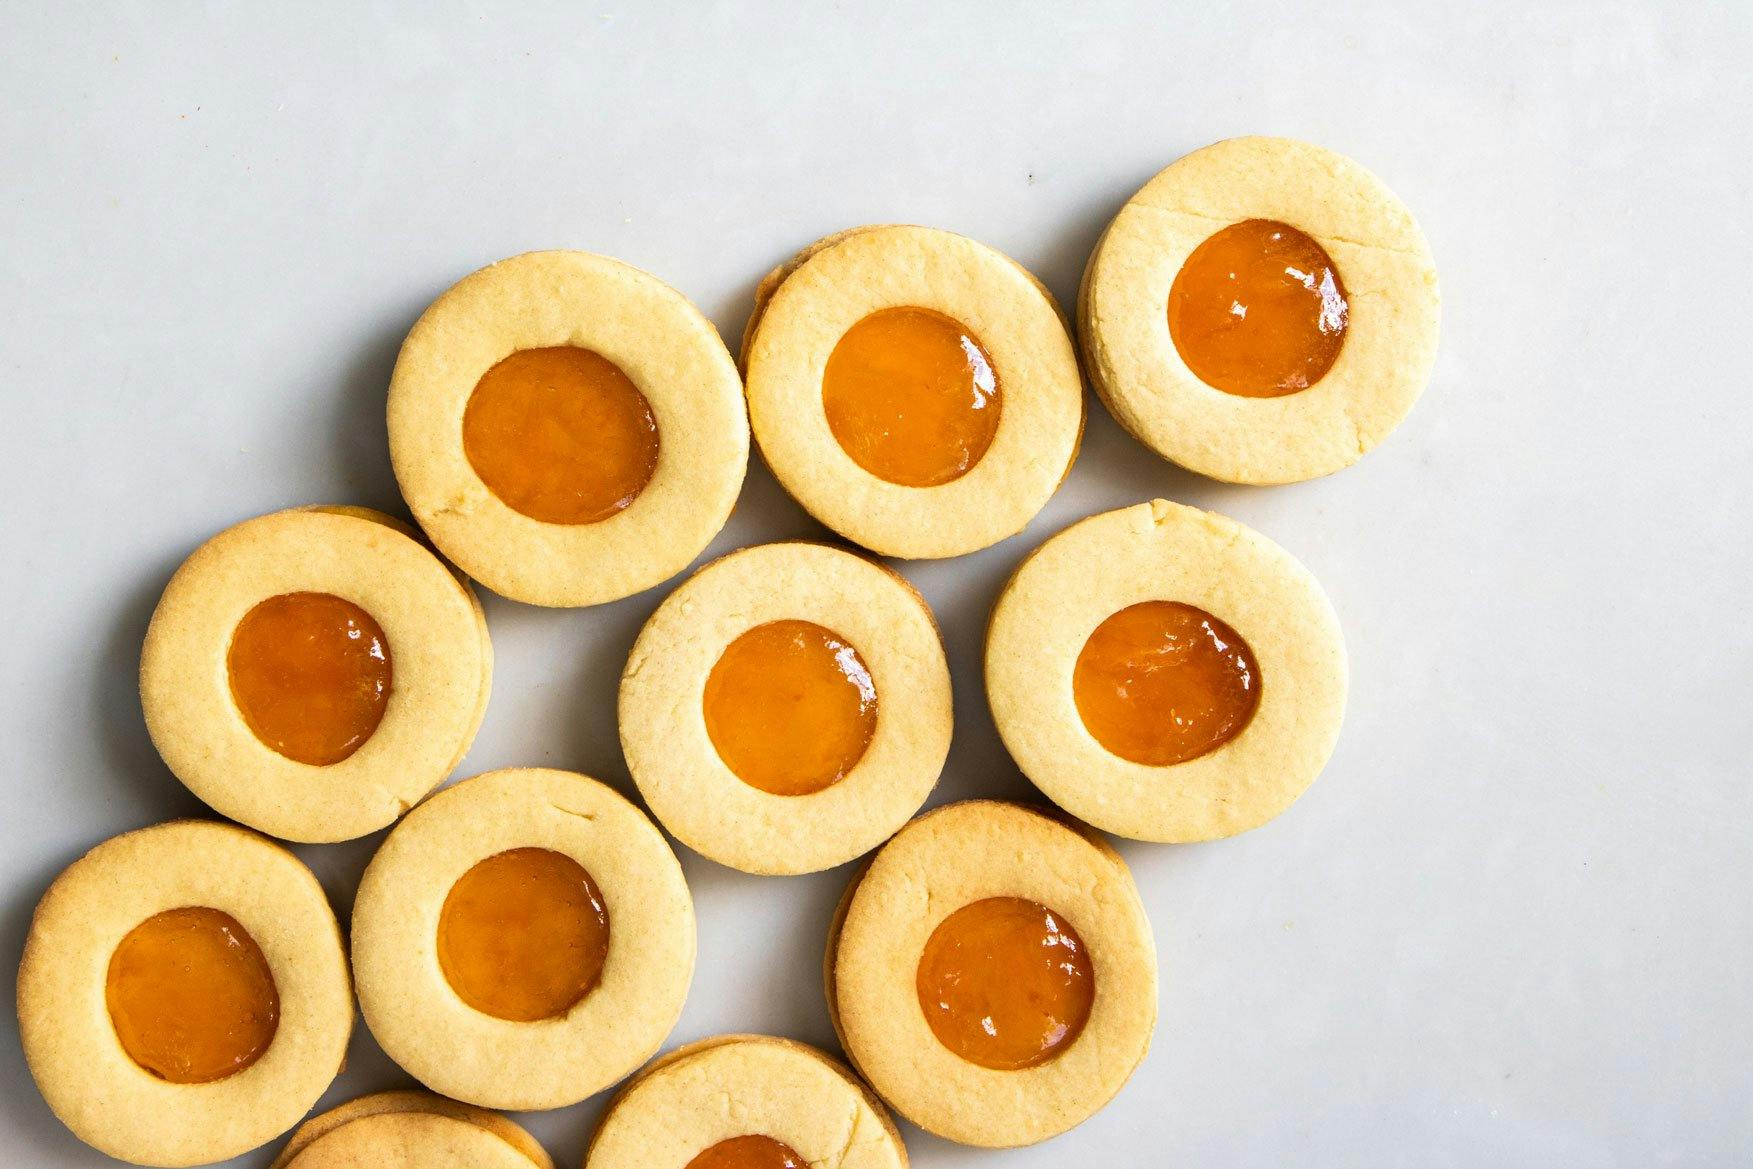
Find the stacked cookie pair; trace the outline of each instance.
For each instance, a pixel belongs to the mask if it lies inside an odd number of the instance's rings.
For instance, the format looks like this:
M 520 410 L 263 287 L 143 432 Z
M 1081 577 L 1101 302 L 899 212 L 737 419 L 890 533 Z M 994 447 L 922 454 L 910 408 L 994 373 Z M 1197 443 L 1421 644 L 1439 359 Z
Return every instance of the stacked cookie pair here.
M 950 673 L 933 613 L 883 557 L 954 557 L 1021 532 L 1071 471 L 1084 425 L 1083 373 L 1124 428 L 1166 457 L 1221 480 L 1277 484 L 1331 472 L 1359 458 L 1405 415 L 1429 374 L 1438 309 L 1427 248 L 1401 204 L 1356 164 L 1297 142 L 1246 138 L 1199 151 L 1161 173 L 1122 209 L 1090 259 L 1073 326 L 1022 266 L 968 238 L 920 227 L 861 227 L 815 243 L 762 282 L 737 361 L 688 300 L 648 274 L 585 252 L 533 252 L 475 272 L 437 299 L 407 337 L 389 391 L 391 460 L 419 530 L 357 507 L 303 508 L 245 521 L 197 549 L 167 587 L 147 635 L 140 678 L 148 728 L 172 770 L 211 807 L 241 824 L 162 824 L 103 843 L 60 877 L 39 906 L 18 983 L 24 1049 L 46 1098 L 77 1135 L 116 1157 L 165 1166 L 221 1159 L 293 1127 L 338 1073 L 357 1002 L 384 1051 L 434 1093 L 367 1097 L 310 1121 L 281 1155 L 295 1169 L 370 1163 L 547 1165 L 539 1147 L 491 1110 L 560 1108 L 637 1074 L 606 1115 L 589 1154 L 592 1169 L 906 1164 L 882 1101 L 930 1132 L 977 1146 L 1023 1145 L 1068 1130 L 1108 1103 L 1145 1056 L 1156 1018 L 1156 949 L 1130 873 L 1098 830 L 1152 842 L 1202 841 L 1251 829 L 1287 809 L 1325 766 L 1343 718 L 1347 671 L 1337 619 L 1316 581 L 1288 552 L 1231 519 L 1157 500 L 1075 522 L 1024 558 L 991 610 L 983 674 L 994 723 L 1017 764 L 1059 811 L 977 799 L 917 815 L 939 778 L 955 727 Z M 813 873 L 874 853 L 850 882 L 824 949 L 828 1013 L 856 1072 L 799 1045 L 751 1036 L 713 1039 L 651 1062 L 679 1017 L 694 968 L 694 909 L 679 864 L 657 825 L 612 788 L 573 772 L 521 769 L 483 774 L 431 795 L 466 755 L 491 692 L 492 647 L 472 581 L 531 605 L 595 605 L 659 585 L 692 563 L 721 529 L 740 490 L 752 435 L 784 488 L 849 546 L 792 542 L 741 549 L 699 568 L 652 613 L 623 669 L 617 715 L 626 764 L 652 816 L 691 849 L 751 874 Z M 311 873 L 276 843 L 348 840 L 394 824 L 360 881 L 347 941 Z

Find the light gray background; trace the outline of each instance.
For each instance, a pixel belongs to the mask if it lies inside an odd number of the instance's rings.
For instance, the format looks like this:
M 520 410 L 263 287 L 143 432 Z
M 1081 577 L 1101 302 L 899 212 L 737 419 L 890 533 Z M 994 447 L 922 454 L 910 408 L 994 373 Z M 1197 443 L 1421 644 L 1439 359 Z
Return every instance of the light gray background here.
M 935 800 L 1030 794 L 993 732 L 977 671 L 984 619 L 999 582 L 1028 550 L 1075 517 L 1158 495 L 1222 510 L 1268 533 L 1310 564 L 1342 614 L 1355 678 L 1345 735 L 1324 777 L 1290 813 L 1242 839 L 1190 848 L 1124 845 L 1162 950 L 1161 1019 L 1152 1055 L 1113 1105 L 1074 1133 L 1035 1150 L 982 1154 L 906 1131 L 917 1165 L 1745 1165 L 1753 1153 L 1749 585 L 1749 81 L 1749 7 L 1633 4 L 1528 17 L 1517 3 L 1346 6 L 913 4 L 588 6 L 322 5 L 77 5 L 9 1 L 0 15 L 0 491 L 4 491 L 0 744 L 0 953 L 9 983 L 32 905 L 58 869 L 110 834 L 201 809 L 164 769 L 145 735 L 133 679 L 143 627 L 169 572 L 202 538 L 236 520 L 293 503 L 346 500 L 401 511 L 386 456 L 382 398 L 400 338 L 428 300 L 475 266 L 533 247 L 579 247 L 622 257 L 677 285 L 736 338 L 760 274 L 800 245 L 849 224 L 907 220 L 965 232 L 1016 256 L 1067 302 L 1098 232 L 1132 190 L 1180 153 L 1241 132 L 1299 135 L 1350 154 L 1385 177 L 1422 219 L 1443 274 L 1444 336 L 1434 384 L 1407 423 L 1363 463 L 1322 482 L 1278 489 L 1226 488 L 1177 471 L 1123 435 L 1093 400 L 1086 448 L 1067 484 L 1025 534 L 969 558 L 904 566 L 942 618 L 957 682 L 958 736 Z M 461 773 L 526 762 L 578 768 L 628 788 L 612 717 L 617 670 L 662 589 L 592 611 L 550 612 L 487 599 L 499 670 L 485 726 Z M 698 976 L 674 1041 L 749 1029 L 833 1044 L 816 977 L 824 927 L 847 873 L 760 880 L 681 852 L 701 918 Z M 63 1168 L 102 1162 L 62 1130 L 30 1086 L 10 1016 L 0 1026 L 0 1162 Z M 737 515 L 711 549 L 820 533 L 755 461 Z M 528 1120 L 566 1169 L 575 1169 L 602 1099 Z M 301 850 L 344 909 L 375 840 Z M 406 1081 L 360 1030 L 349 1068 L 324 1103 Z

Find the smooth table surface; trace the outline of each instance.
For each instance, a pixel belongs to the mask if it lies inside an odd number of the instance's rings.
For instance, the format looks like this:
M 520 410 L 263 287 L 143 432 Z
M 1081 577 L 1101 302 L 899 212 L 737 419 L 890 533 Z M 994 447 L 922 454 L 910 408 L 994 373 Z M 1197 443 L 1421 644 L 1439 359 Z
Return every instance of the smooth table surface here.
M 1258 528 L 1304 559 L 1332 595 L 1346 630 L 1354 684 L 1343 739 L 1325 775 L 1287 815 L 1244 838 L 1193 847 L 1122 844 L 1152 916 L 1162 959 L 1161 1018 L 1152 1055 L 1113 1105 L 1070 1135 L 1034 1149 L 992 1155 L 905 1131 L 916 1165 L 1733 1166 L 1753 1158 L 1753 845 L 1748 366 L 1753 8 L 1644 3 L 1540 15 L 1517 5 L 808 4 L 510 5 L 9 4 L 0 11 L 0 486 L 4 491 L 6 673 L 0 715 L 0 962 L 9 984 L 33 903 L 61 867 L 109 834 L 203 809 L 163 768 L 144 732 L 134 677 L 147 616 L 170 572 L 199 541 L 232 521 L 294 503 L 346 501 L 402 511 L 387 462 L 382 401 L 400 338 L 429 299 L 473 267 L 528 248 L 579 247 L 627 259 L 684 290 L 734 340 L 760 275 L 805 242 L 848 225 L 909 220 L 965 232 L 1014 255 L 1068 303 L 1095 237 L 1130 192 L 1183 152 L 1240 132 L 1288 133 L 1347 152 L 1383 176 L 1421 218 L 1443 277 L 1444 337 L 1433 385 L 1405 425 L 1361 464 L 1323 481 L 1276 489 L 1227 488 L 1176 470 L 1122 434 L 1092 397 L 1087 444 L 1067 484 L 1024 534 L 961 560 L 903 565 L 942 619 L 957 685 L 958 734 L 934 800 L 1031 794 L 992 730 L 977 664 L 994 592 L 1022 555 L 1075 517 L 1159 495 L 1220 510 Z M 487 723 L 459 775 L 522 762 L 577 768 L 629 789 L 613 726 L 617 671 L 661 589 L 594 610 L 550 612 L 487 598 L 498 664 Z M 734 1029 L 833 1043 L 819 988 L 819 948 L 846 869 L 793 880 L 746 877 L 679 850 L 700 911 L 699 973 L 673 1043 Z M 63 1130 L 32 1088 L 9 1012 L 0 1026 L 0 1163 L 65 1169 L 106 1163 Z M 706 555 L 777 538 L 822 534 L 755 459 L 737 514 Z M 576 1169 L 602 1097 L 526 1121 L 567 1169 Z M 329 1102 L 407 1082 L 361 1030 Z M 344 912 L 373 839 L 301 850 Z

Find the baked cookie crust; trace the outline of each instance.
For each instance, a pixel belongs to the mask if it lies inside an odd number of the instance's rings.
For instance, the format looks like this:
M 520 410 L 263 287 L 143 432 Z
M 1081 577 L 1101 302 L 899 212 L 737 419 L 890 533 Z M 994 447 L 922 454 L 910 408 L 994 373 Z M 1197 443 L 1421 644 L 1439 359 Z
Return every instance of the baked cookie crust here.
M 1088 376 L 1115 419 L 1142 443 L 1184 467 L 1215 479 L 1244 484 L 1281 484 L 1315 478 L 1349 466 L 1382 441 L 1405 417 L 1429 381 L 1439 334 L 1440 300 L 1435 268 L 1427 242 L 1409 210 L 1374 174 L 1336 152 L 1292 139 L 1243 136 L 1190 153 L 1155 176 L 1128 201 L 1104 234 L 1087 266 L 1079 298 L 1079 330 Z M 1190 371 L 1171 338 L 1165 313 L 1172 284 L 1192 251 L 1220 229 L 1249 218 L 1286 222 L 1314 238 L 1334 261 L 1347 294 L 1350 320 L 1335 364 L 1310 388 L 1278 398 L 1234 396 L 1205 384 Z
M 235 820 L 281 839 L 310 843 L 348 840 L 385 827 L 445 778 L 467 751 L 481 722 L 490 689 L 492 654 L 484 619 L 474 594 L 435 555 L 381 514 L 358 508 L 320 507 L 287 510 L 245 521 L 210 538 L 174 573 L 151 619 L 142 652 L 140 685 L 147 730 L 172 772 L 209 806 Z M 333 594 L 364 608 L 385 632 L 393 669 L 390 698 L 377 728 L 352 756 L 318 767 L 285 757 L 262 742 L 242 718 L 231 691 L 226 657 L 238 623 L 258 603 L 273 596 L 303 591 Z
M 400 1156 L 405 1145 L 413 1169 L 421 1169 L 438 1150 L 417 1147 L 427 1142 L 405 1124 L 391 1122 L 391 1118 L 407 1116 L 435 1116 L 465 1123 L 499 1138 L 527 1161 L 516 1163 L 518 1169 L 553 1169 L 552 1159 L 525 1129 L 498 1113 L 418 1090 L 398 1090 L 372 1094 L 349 1101 L 308 1120 L 296 1130 L 269 1169 L 314 1169 L 319 1163 L 336 1161 L 325 1152 L 319 1152 L 304 1160 L 299 1158 L 310 1146 L 344 1126 L 364 1122 L 370 1133 L 370 1166 L 383 1163 L 379 1158 Z M 481 1143 L 465 1136 L 464 1151 L 473 1152 Z M 504 1162 L 494 1149 L 481 1164 Z M 441 1139 L 453 1135 L 448 1126 L 436 1126 Z M 344 1146 L 353 1150 L 355 1137 L 350 1137 Z
M 362 876 L 352 918 L 353 961 L 361 1008 L 370 1030 L 390 1057 L 431 1090 L 477 1106 L 518 1110 L 550 1109 L 579 1101 L 621 1079 L 655 1052 L 678 1019 L 692 974 L 695 949 L 694 909 L 679 865 L 659 831 L 634 805 L 605 785 L 576 773 L 545 769 L 508 769 L 483 774 L 444 790 L 410 813 L 386 839 Z M 438 964 L 437 937 L 442 904 L 454 884 L 476 863 L 505 851 L 530 846 L 571 856 L 589 872 L 602 894 L 611 927 L 600 983 L 564 1014 L 535 1022 L 510 1021 L 479 1012 L 460 999 Z
M 39 903 L 26 941 L 18 979 L 19 1030 L 27 1062 L 47 1103 L 77 1137 L 110 1156 L 145 1165 L 184 1166 L 223 1160 L 268 1142 L 299 1121 L 335 1077 L 344 1059 L 353 1020 L 352 993 L 340 929 L 316 878 L 294 855 L 251 831 L 211 821 L 177 821 L 130 832 L 103 842 L 61 873 Z M 200 1084 L 172 1084 L 134 1063 L 118 1040 L 105 1000 L 110 958 L 128 931 L 159 912 L 185 907 L 213 908 L 230 915 L 251 934 L 272 973 L 281 1008 L 273 1041 L 252 1065 L 222 1079 Z
M 964 1144 L 997 1148 L 1033 1144 L 1073 1128 L 1109 1103 L 1147 1053 L 1157 1013 L 1157 964 L 1150 926 L 1128 870 L 1115 851 L 1088 833 L 1040 811 L 1000 801 L 969 801 L 942 807 L 916 819 L 880 850 L 849 888 L 831 929 L 824 969 L 831 1017 L 848 1055 L 881 1097 L 905 1117 L 934 1134 Z M 1023 1070 L 993 1070 L 962 1059 L 939 1043 L 920 1009 L 914 979 L 925 944 L 940 923 L 961 907 L 991 897 L 1021 897 L 1050 906 L 1072 924 L 1085 943 L 1094 969 L 1094 1000 L 1082 1034 L 1054 1058 Z
M 1252 529 L 1215 513 L 1158 500 L 1086 518 L 1050 538 L 1024 561 L 1002 592 L 991 616 L 984 662 L 988 697 L 999 733 L 1022 771 L 1059 807 L 1104 831 L 1146 841 L 1189 842 L 1230 836 L 1259 826 L 1287 809 L 1317 777 L 1335 746 L 1343 717 L 1347 683 L 1346 657 L 1337 617 L 1314 576 L 1287 552 Z M 1137 602 L 1171 600 L 1199 607 L 1223 620 L 1247 642 L 1259 664 L 1260 700 L 1249 724 L 1231 740 L 1202 756 L 1167 766 L 1149 766 L 1113 755 L 1089 733 L 1078 710 L 1072 684 L 1075 664 L 1092 631 L 1110 615 Z
M 649 274 L 607 257 L 576 251 L 544 251 L 515 256 L 467 276 L 432 303 L 405 340 L 392 379 L 387 407 L 391 455 L 398 482 L 415 518 L 440 550 L 473 578 L 502 595 L 532 604 L 565 607 L 599 604 L 637 593 L 680 572 L 722 528 L 739 493 L 747 463 L 749 432 L 738 371 L 715 327 L 680 293 Z M 627 508 L 595 524 L 554 524 L 537 520 L 506 505 L 480 479 L 463 451 L 463 414 L 481 376 L 513 351 L 567 345 L 590 349 L 615 363 L 644 395 L 658 424 L 658 461 L 651 479 Z
M 844 537 L 879 554 L 904 558 L 937 558 L 958 555 L 991 545 L 1021 530 L 1059 487 L 1076 456 L 1084 420 L 1084 401 L 1075 350 L 1054 301 L 1038 282 L 1009 257 L 965 237 L 919 226 L 877 226 L 844 231 L 812 245 L 763 283 L 743 351 L 752 431 L 779 481 L 812 515 Z M 976 464 L 957 479 L 928 488 L 887 482 L 859 466 L 834 438 L 823 406 L 822 379 L 830 354 L 847 330 L 875 311 L 903 307 L 925 308 L 953 317 L 979 337 L 997 372 L 1004 403 L 992 444 Z
M 744 548 L 702 568 L 667 598 L 643 628 L 622 675 L 619 704 L 620 735 L 628 766 L 654 816 L 685 844 L 717 862 L 752 873 L 789 874 L 819 871 L 846 862 L 876 846 L 913 816 L 935 785 L 949 748 L 953 724 L 951 681 L 938 630 L 924 601 L 901 576 L 863 556 L 824 545 L 795 542 Z M 876 686 L 878 715 L 875 733 L 863 756 L 843 779 L 811 795 L 774 795 L 746 783 L 727 767 L 708 734 L 702 705 L 706 680 L 728 644 L 757 625 L 787 619 L 809 621 L 833 630 L 859 651 Z
M 737 1136 L 766 1135 L 787 1144 L 811 1165 L 833 1165 L 842 1169 L 905 1169 L 908 1160 L 903 1140 L 882 1105 L 854 1073 L 815 1048 L 791 1040 L 755 1035 L 729 1035 L 706 1039 L 669 1053 L 634 1078 L 609 1105 L 587 1151 L 585 1169 L 683 1169 L 704 1149 Z

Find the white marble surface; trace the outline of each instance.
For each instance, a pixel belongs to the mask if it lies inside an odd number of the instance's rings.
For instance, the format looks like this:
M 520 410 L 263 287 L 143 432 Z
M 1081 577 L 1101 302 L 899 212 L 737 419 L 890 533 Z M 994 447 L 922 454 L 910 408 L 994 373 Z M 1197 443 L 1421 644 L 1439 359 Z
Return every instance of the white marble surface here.
M 1422 218 L 1443 274 L 1446 331 L 1434 383 L 1408 423 L 1362 464 L 1322 482 L 1280 489 L 1225 488 L 1174 470 L 1125 437 L 1093 401 L 1088 443 L 1067 485 L 1024 535 L 963 560 L 905 566 L 944 621 L 958 686 L 958 736 L 935 800 L 1028 793 L 990 726 L 976 670 L 984 618 L 999 582 L 1026 551 L 1073 518 L 1157 494 L 1221 509 L 1301 555 L 1330 590 L 1346 628 L 1355 681 L 1345 736 L 1325 776 L 1290 814 L 1245 838 L 1200 847 L 1127 846 L 1162 949 L 1161 1021 L 1152 1055 L 1111 1108 L 1055 1143 L 1002 1155 L 962 1150 L 907 1130 L 916 1165 L 1731 1166 L 1753 1160 L 1753 845 L 1748 366 L 1753 8 L 1649 3 L 1529 16 L 1521 4 L 1239 5 L 928 3 L 777 5 L 320 5 L 8 3 L 0 10 L 0 442 L 7 672 L 0 684 L 0 958 L 8 983 L 33 903 L 57 870 L 108 834 L 201 809 L 160 764 L 144 732 L 133 678 L 147 614 L 170 571 L 199 540 L 231 521 L 291 503 L 338 500 L 399 509 L 385 451 L 382 397 L 400 336 L 432 295 L 476 265 L 532 247 L 587 247 L 645 266 L 688 293 L 734 338 L 760 273 L 800 244 L 845 225 L 900 219 L 956 229 L 1009 251 L 1067 299 L 1098 232 L 1130 190 L 1180 153 L 1237 132 L 1290 133 L 1345 151 L 1381 173 Z M 626 787 L 611 705 L 619 663 L 662 589 L 592 611 L 546 612 L 488 599 L 499 667 L 487 723 L 462 772 L 529 761 L 584 769 Z M 683 854 L 700 912 L 700 968 L 676 1042 L 735 1028 L 832 1043 L 815 975 L 824 927 L 847 872 L 764 881 Z M 103 1162 L 63 1131 L 31 1088 L 10 1016 L 0 1023 L 0 1162 L 62 1169 Z M 757 464 L 736 517 L 711 550 L 817 531 Z M 601 1099 L 528 1121 L 567 1169 L 576 1167 Z M 343 909 L 374 841 L 303 850 Z M 362 1033 L 329 1102 L 404 1080 Z

